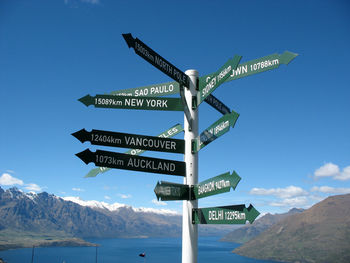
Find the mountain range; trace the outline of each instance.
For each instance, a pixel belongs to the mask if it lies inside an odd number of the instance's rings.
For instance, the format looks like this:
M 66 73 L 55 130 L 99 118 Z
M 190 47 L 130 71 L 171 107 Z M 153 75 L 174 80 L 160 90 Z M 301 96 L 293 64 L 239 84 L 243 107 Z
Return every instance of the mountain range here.
M 181 236 L 182 230 L 182 216 L 174 212 L 167 210 L 159 210 L 147 208 L 134 208 L 130 206 L 118 204 L 111 205 L 106 203 L 94 201 L 84 201 L 78 198 L 61 198 L 54 195 L 43 192 L 38 194 L 32 193 L 26 193 L 16 188 L 10 188 L 5 191 L 0 186 L 0 249 L 20 247 L 26 247 L 34 245 L 48 245 L 53 244 L 57 245 L 61 244 L 80 245 L 94 245 L 82 240 L 88 238 L 127 238 L 136 237 L 140 238 L 153 237 L 172 237 Z M 218 226 L 204 226 L 199 229 L 199 235 L 221 235 L 233 229 L 232 227 Z
M 266 230 L 274 224 L 289 216 L 294 214 L 303 212 L 305 209 L 292 208 L 287 213 L 277 214 L 272 214 L 268 213 L 254 221 L 253 224 L 248 224 L 233 231 L 223 236 L 220 240 L 221 241 L 239 243 L 244 243 L 256 237 Z
M 283 261 L 286 262 L 297 262 L 342 263 L 346 263 L 350 262 L 350 194 L 343 195 L 331 196 L 302 212 L 291 215 L 274 224 L 265 231 L 251 240 L 236 248 L 233 252 L 245 256 L 259 259 Z

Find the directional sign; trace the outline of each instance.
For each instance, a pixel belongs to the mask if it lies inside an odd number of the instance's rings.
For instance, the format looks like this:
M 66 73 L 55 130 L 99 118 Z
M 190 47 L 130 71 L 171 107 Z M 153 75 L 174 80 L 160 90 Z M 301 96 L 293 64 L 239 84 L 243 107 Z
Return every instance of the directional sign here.
M 185 149 L 185 141 L 179 139 L 161 138 L 153 136 L 148 136 L 132 134 L 106 131 L 98 130 L 93 129 L 90 133 L 84 129 L 79 131 L 71 134 L 83 143 L 88 140 L 92 145 L 114 146 L 112 147 L 132 148 L 130 147 L 146 150 L 166 152 L 180 153 L 184 153 Z
M 274 54 L 246 62 L 239 65 L 236 69 L 231 71 L 230 76 L 224 81 L 226 82 L 245 77 L 266 71 L 278 68 L 282 64 L 288 65 L 298 54 L 286 51 L 282 54 Z M 206 82 L 207 78 L 213 75 L 213 73 L 200 77 L 200 82 Z
M 91 152 L 88 148 L 86 150 L 75 155 L 87 164 L 91 162 L 95 163 L 95 165 L 100 166 L 112 168 L 122 169 L 155 173 L 182 176 L 186 176 L 186 163 L 178 161 L 162 159 L 147 157 L 135 156 L 127 154 L 105 151 L 100 150 L 96 150 L 96 152 Z
M 195 224 L 244 224 L 248 221 L 252 224 L 259 214 L 260 214 L 251 204 L 247 209 L 243 203 L 242 205 L 224 206 L 220 207 L 200 208 L 194 208 L 192 211 L 192 223 Z
M 189 192 L 189 186 L 187 185 L 168 182 L 162 181 L 160 183 L 158 182 L 154 190 L 158 200 L 161 199 L 162 201 L 175 200 L 189 200 L 190 197 Z
M 207 77 L 211 80 L 207 82 L 203 81 L 203 77 L 199 79 L 199 91 L 197 101 L 198 99 L 198 105 L 210 94 L 218 87 L 229 77 L 231 71 L 236 69 L 242 57 L 237 55 L 235 55 L 233 59 L 228 60 L 218 71 L 209 77 Z
M 205 102 L 206 102 L 218 111 L 224 115 L 231 112 L 230 108 L 228 107 L 224 104 L 218 99 L 211 94 L 207 97 L 206 96 Z
M 150 97 L 146 98 L 142 97 L 127 96 L 109 95 L 97 95 L 94 97 L 87 95 L 78 100 L 87 106 L 92 105 L 98 108 L 108 108 L 131 109 L 156 110 L 173 111 L 183 111 L 184 107 L 183 107 L 181 99 L 177 98 L 162 98 Z
M 159 134 L 157 137 L 168 138 L 170 138 L 183 131 L 183 127 L 179 124 L 177 124 L 167 130 Z M 112 169 L 111 168 L 103 167 L 104 166 L 96 168 L 90 170 L 88 174 L 84 177 L 87 178 L 92 177 L 96 177 L 99 173 L 103 173 L 108 171 Z M 139 155 L 146 151 L 145 150 L 135 149 L 131 149 L 126 152 L 124 154 Z
M 195 186 L 194 187 L 194 194 L 196 199 L 227 192 L 229 192 L 231 187 L 234 190 L 241 179 L 234 170 L 231 175 L 230 172 L 228 172 L 220 175 L 209 179 L 202 182 Z
M 197 138 L 192 141 L 192 152 L 197 152 L 208 144 L 224 134 L 229 131 L 230 127 L 232 127 L 233 128 L 239 116 L 239 114 L 233 111 L 229 114 L 226 114 L 217 121 L 214 123 L 203 132 Z
M 169 62 L 158 54 L 153 50 L 137 38 L 135 40 L 130 33 L 127 34 L 122 34 L 129 48 L 134 48 L 135 53 L 143 58 L 151 64 L 176 81 L 185 86 L 189 88 L 189 77 L 184 73 Z
M 228 78 L 225 79 L 225 83 L 239 78 L 245 77 L 266 71 L 276 69 L 282 64 L 288 65 L 298 54 L 286 51 L 282 54 L 274 54 L 246 62 L 238 65 L 236 69 L 231 71 L 231 73 Z M 179 84 L 176 82 L 167 82 L 143 87 L 128 89 L 119 90 L 109 93 L 115 95 L 134 96 L 151 96 L 155 97 L 168 95 L 175 94 L 179 94 Z M 200 77 L 200 82 L 207 84 L 215 73 L 211 73 Z
M 140 96 L 145 97 L 156 97 L 176 94 L 180 93 L 180 85 L 176 82 L 167 82 L 162 84 L 146 86 L 137 88 L 126 89 L 113 91 L 109 93 L 110 95 L 127 96 L 132 96 L 136 97 Z M 211 94 L 205 98 L 205 102 L 213 107 L 223 114 L 229 113 L 232 111 L 218 99 Z
M 178 94 L 179 92 L 179 84 L 176 82 L 169 82 L 165 83 L 147 86 L 136 88 L 117 90 L 110 93 L 111 95 L 128 96 L 133 96 L 138 97 L 136 96 L 151 97 L 156 97 L 168 95 Z

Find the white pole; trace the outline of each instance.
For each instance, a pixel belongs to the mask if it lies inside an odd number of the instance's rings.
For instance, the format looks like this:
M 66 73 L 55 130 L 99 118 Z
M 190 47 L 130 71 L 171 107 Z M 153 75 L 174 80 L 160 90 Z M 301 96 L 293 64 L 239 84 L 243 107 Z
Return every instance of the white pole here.
M 184 137 L 185 141 L 185 151 L 184 160 L 186 163 L 186 176 L 184 179 L 184 184 L 191 186 L 198 183 L 198 154 L 192 154 L 191 145 L 192 140 L 198 136 L 198 108 L 195 110 L 192 109 L 192 96 L 198 97 L 196 89 L 198 74 L 197 70 L 188 70 L 185 72 L 190 78 L 190 88 L 185 88 L 184 93 L 192 120 L 192 130 L 189 129 L 189 125 L 186 116 L 184 116 L 184 129 L 185 133 Z M 183 213 L 182 236 L 182 263 L 197 263 L 198 247 L 198 225 L 192 224 L 192 208 L 198 208 L 198 200 L 183 200 Z

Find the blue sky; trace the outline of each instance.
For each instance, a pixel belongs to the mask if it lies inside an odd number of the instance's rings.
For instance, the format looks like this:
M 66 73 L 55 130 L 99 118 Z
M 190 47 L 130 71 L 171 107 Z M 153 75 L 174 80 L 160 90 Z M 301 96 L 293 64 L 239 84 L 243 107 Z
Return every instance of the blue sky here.
M 130 32 L 148 45 L 181 70 L 196 69 L 201 76 L 213 72 L 236 54 L 241 55 L 244 62 L 287 50 L 299 54 L 289 65 L 282 65 L 277 69 L 225 83 L 212 93 L 240 115 L 235 127 L 199 152 L 199 182 L 234 169 L 242 179 L 235 191 L 198 200 L 201 207 L 252 203 L 260 212 L 283 212 L 292 207 L 308 207 L 330 195 L 350 193 L 350 87 L 349 83 L 350 39 L 350 5 L 348 1 L 126 1 L 90 0 L 16 1 L 4 0 L 0 4 L 0 186 L 5 189 L 15 186 L 25 191 L 46 191 L 62 197 L 78 196 L 85 200 L 96 200 L 111 203 L 117 202 L 138 207 L 150 207 L 182 211 L 182 202 L 155 202 L 154 186 L 161 180 L 182 183 L 181 177 L 120 170 L 113 170 L 92 178 L 83 178 L 95 165 L 86 165 L 74 155 L 88 148 L 92 150 L 105 148 L 82 144 L 70 134 L 83 128 L 150 135 L 155 135 L 184 120 L 183 113 L 130 110 L 88 108 L 76 100 L 86 95 L 102 94 L 120 89 L 134 88 L 171 81 L 167 76 L 135 54 L 133 50 L 128 48 L 121 34 Z M 204 102 L 200 107 L 200 132 L 222 116 Z M 178 160 L 184 160 L 181 154 L 146 152 L 144 156 Z M 110 151 L 125 152 L 123 148 L 109 148 Z M 183 138 L 183 132 L 175 137 Z

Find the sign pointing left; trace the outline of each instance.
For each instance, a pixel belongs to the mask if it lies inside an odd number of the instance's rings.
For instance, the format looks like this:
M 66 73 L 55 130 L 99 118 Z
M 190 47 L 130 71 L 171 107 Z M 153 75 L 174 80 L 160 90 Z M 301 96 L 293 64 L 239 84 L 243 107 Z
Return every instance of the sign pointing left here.
M 98 108 L 108 108 L 131 109 L 156 110 L 169 111 L 183 111 L 184 109 L 182 102 L 180 98 L 171 98 L 137 97 L 132 96 L 104 95 L 97 95 L 93 97 L 89 95 L 86 95 L 78 100 L 87 106 L 92 105 Z
M 111 146 L 115 147 L 130 148 L 135 148 L 145 150 L 159 151 L 163 152 L 184 153 L 185 145 L 184 140 L 167 138 L 162 138 L 154 136 L 149 136 L 116 132 L 97 130 L 93 129 L 90 133 L 84 129 L 79 131 L 72 134 L 76 138 L 83 143 L 87 141 L 94 145 Z
M 114 152 L 104 151 L 100 150 L 96 150 L 96 152 L 92 152 L 88 149 L 76 154 L 77 158 L 78 157 L 87 164 L 91 162 L 95 163 L 95 165 L 100 166 L 112 168 L 140 171 L 154 173 L 184 176 L 186 175 L 186 163 L 184 162 L 171 160 L 146 157 L 136 156 Z
M 135 53 L 141 57 L 170 77 L 184 86 L 189 87 L 189 77 L 183 72 L 177 68 L 149 47 L 144 43 L 137 38 L 134 39 L 130 32 L 122 35 L 126 42 L 129 48 L 134 48 Z

